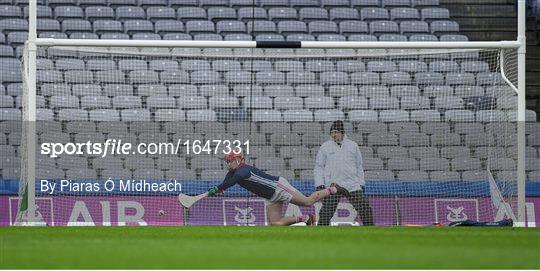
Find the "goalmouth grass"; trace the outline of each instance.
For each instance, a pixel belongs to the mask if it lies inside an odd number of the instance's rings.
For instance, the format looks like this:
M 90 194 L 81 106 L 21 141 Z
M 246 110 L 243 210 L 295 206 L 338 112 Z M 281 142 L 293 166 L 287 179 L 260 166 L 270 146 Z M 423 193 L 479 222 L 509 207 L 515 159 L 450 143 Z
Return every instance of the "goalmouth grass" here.
M 433 269 L 464 268 L 481 269 L 540 269 L 540 230 L 528 228 L 491 228 L 397 227 L 38 227 L 34 228 L 16 227 L 1 227 L 0 232 L 0 265 L 2 269 L 34 268 L 47 269 L 100 269 L 104 268 L 125 269 L 284 269 L 389 269 L 396 268 Z

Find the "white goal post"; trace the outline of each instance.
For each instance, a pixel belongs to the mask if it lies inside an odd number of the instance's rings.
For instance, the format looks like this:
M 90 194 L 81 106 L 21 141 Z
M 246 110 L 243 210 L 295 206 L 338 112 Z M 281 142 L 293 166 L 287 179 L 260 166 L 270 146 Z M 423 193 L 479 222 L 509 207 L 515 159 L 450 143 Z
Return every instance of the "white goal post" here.
M 525 0 L 518 0 L 518 33 L 516 41 L 474 42 L 320 42 L 316 41 L 296 42 L 267 42 L 245 41 L 170 41 L 160 40 L 156 41 L 142 40 L 89 40 L 67 39 L 51 39 L 37 38 L 36 32 L 37 0 L 29 0 L 29 33 L 24 56 L 24 81 L 26 85 L 23 100 L 23 107 L 24 139 L 23 143 L 22 175 L 28 178 L 28 185 L 20 188 L 20 195 L 27 194 L 27 219 L 31 224 L 36 221 L 35 186 L 35 154 L 37 150 L 35 125 L 31 125 L 36 122 L 36 101 L 37 47 L 42 46 L 79 47 L 101 47 L 105 48 L 122 47 L 209 48 L 306 48 L 331 49 L 408 49 L 412 50 L 445 49 L 517 49 L 517 86 L 513 86 L 504 76 L 501 64 L 501 73 L 506 82 L 517 91 L 517 209 L 517 226 L 525 226 L 525 123 L 526 119 L 525 88 L 525 57 L 526 49 L 525 26 Z

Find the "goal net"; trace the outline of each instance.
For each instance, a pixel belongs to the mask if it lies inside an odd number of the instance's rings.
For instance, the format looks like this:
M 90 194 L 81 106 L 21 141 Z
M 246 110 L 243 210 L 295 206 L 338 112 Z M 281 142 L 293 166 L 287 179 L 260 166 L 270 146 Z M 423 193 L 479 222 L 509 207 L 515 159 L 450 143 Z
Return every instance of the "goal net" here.
M 282 213 L 290 215 L 311 213 L 332 218 L 330 224 L 362 224 L 371 219 L 375 225 L 442 224 L 468 219 L 488 221 L 514 217 L 517 209 L 517 136 L 516 51 L 511 49 L 451 50 L 185 48 L 100 48 L 39 46 L 38 51 L 36 105 L 37 113 L 35 166 L 24 156 L 19 198 L 9 199 L 14 221 L 19 207 L 19 220 L 24 220 L 27 179 L 28 168 L 35 169 L 35 200 L 38 218 L 49 225 L 267 225 L 265 200 L 236 185 L 220 195 L 203 199 L 187 209 L 180 206 L 177 194 L 197 195 L 220 183 L 228 171 L 222 159 L 227 148 L 242 148 L 247 162 L 275 176 L 282 176 L 306 196 L 315 191 L 314 170 L 321 145 L 330 139 L 330 127 L 335 120 L 343 120 L 345 138 L 357 144 L 361 155 L 357 176 L 348 176 L 362 185 L 361 193 L 369 203 L 360 205 L 346 198 L 336 199 L 328 214 L 320 213 L 322 202 L 306 208 L 285 203 Z M 355 149 L 349 147 L 327 155 L 323 162 L 336 164 L 336 159 L 354 159 Z M 324 183 L 327 187 L 339 173 L 328 167 L 324 172 Z M 26 143 L 23 135 L 21 150 Z

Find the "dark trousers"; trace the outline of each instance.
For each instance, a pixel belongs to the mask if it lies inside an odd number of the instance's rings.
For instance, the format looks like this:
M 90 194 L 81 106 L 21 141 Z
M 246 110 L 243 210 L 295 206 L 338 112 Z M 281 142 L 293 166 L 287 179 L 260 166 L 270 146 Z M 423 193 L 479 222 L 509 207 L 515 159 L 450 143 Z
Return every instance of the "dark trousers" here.
M 362 221 L 364 226 L 370 226 L 374 225 L 373 220 L 373 216 L 371 207 L 368 200 L 361 189 L 356 191 L 350 192 L 350 196 L 348 198 L 349 203 L 351 203 L 354 208 L 358 213 Z M 319 217 L 318 226 L 328 226 L 337 208 L 337 206 L 342 196 L 342 195 L 335 194 L 327 197 L 323 199 L 322 206 L 319 212 Z

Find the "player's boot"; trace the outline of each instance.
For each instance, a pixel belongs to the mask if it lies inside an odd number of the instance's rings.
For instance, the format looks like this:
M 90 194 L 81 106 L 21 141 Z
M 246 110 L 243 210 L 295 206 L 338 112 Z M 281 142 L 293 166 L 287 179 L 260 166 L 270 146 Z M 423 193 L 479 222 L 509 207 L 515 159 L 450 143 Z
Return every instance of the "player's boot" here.
M 309 226 L 315 226 L 316 224 L 316 216 L 313 214 L 309 214 L 309 217 L 307 221 L 306 220 L 306 225 Z
M 338 194 L 340 194 L 344 196 L 349 197 L 350 195 L 349 191 L 335 183 L 332 183 L 331 186 L 336 188 Z

